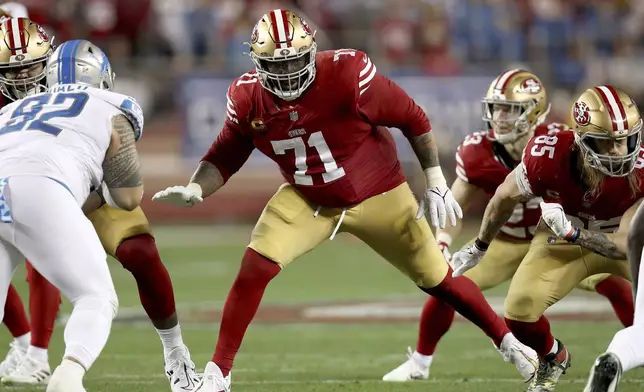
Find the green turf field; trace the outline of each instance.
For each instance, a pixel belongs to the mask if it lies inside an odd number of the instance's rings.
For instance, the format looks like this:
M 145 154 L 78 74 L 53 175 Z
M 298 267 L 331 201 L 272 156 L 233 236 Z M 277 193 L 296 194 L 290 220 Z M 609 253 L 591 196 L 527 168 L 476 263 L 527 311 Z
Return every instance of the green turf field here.
M 525 388 L 512 365 L 505 364 L 484 335 L 468 323 L 458 322 L 440 345 L 429 381 L 394 384 L 379 382 L 382 375 L 404 361 L 406 346 L 415 344 L 417 327 L 413 321 L 420 311 L 424 295 L 394 269 L 361 244 L 346 237 L 341 236 L 291 264 L 269 287 L 257 323 L 250 328 L 232 374 L 234 391 L 447 391 L 520 391 Z M 157 235 L 163 258 L 173 278 L 184 334 L 198 368 L 202 369 L 211 354 L 216 341 L 219 310 L 236 272 L 249 233 L 248 228 L 204 228 L 158 229 Z M 156 333 L 146 321 L 138 302 L 137 290 L 133 280 L 115 261 L 111 263 L 121 306 L 120 313 L 105 351 L 87 376 L 86 386 L 89 392 L 145 392 L 170 391 L 163 373 L 162 347 Z M 581 391 L 589 368 L 595 356 L 603 351 L 620 325 L 615 321 L 552 321 L 554 333 L 567 344 L 573 356 L 571 369 L 563 378 L 557 391 Z M 644 372 L 640 370 L 627 374 L 620 391 L 644 391 Z M 52 340 L 50 359 L 53 368 L 59 360 L 62 348 L 62 328 L 58 328 Z M 499 305 L 504 287 L 488 293 L 491 301 Z M 20 272 L 15 281 L 21 293 L 25 293 L 24 273 Z M 0 347 L 7 347 L 10 337 L 4 329 L 0 334 Z M 63 308 L 63 315 L 70 310 L 67 302 Z M 21 392 L 41 389 L 20 388 Z

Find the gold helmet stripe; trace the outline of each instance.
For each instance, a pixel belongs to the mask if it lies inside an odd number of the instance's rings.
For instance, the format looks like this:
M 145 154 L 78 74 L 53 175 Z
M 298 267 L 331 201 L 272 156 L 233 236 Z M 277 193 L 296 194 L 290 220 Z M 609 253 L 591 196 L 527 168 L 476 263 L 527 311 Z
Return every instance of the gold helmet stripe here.
M 278 45 L 278 49 L 286 48 L 292 46 L 290 37 L 289 36 L 289 24 L 286 11 L 287 10 L 277 9 L 269 13 L 271 21 L 271 25 L 273 33 L 273 37 Z
M 598 86 L 596 89 L 607 107 L 611 120 L 614 132 L 618 132 L 628 130 L 628 123 L 623 105 L 615 89 L 611 86 Z
M 523 70 L 519 69 L 514 69 L 505 72 L 500 76 L 495 86 L 495 90 L 497 90 L 504 94 L 506 86 L 512 77 L 513 76 L 521 72 L 523 72 Z
M 22 18 L 12 18 L 8 25 L 9 29 L 7 32 L 9 37 L 11 54 L 14 55 L 25 55 L 26 44 L 25 39 L 23 32 L 24 28 L 24 24 L 23 24 L 26 19 Z

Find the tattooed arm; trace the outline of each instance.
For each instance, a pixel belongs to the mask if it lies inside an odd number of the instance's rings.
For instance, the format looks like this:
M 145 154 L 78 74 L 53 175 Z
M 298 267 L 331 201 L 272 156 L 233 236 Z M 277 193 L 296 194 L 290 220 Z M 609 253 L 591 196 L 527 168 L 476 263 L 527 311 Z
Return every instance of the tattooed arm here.
M 219 188 L 223 186 L 225 182 L 223 177 L 218 168 L 212 163 L 208 161 L 201 161 L 198 167 L 192 176 L 187 187 L 194 187 L 198 186 L 201 192 L 201 197 L 206 197 L 216 192 Z
M 525 181 L 527 180 L 521 177 L 522 163 L 507 176 L 504 181 L 496 190 L 495 194 L 490 200 L 486 208 L 478 236 L 478 241 L 488 245 L 494 239 L 504 225 L 512 215 L 515 207 L 517 203 L 527 201 L 534 197 L 526 186 Z
M 623 214 L 619 227 L 615 233 L 605 233 L 583 229 L 579 228 L 579 236 L 573 243 L 580 245 L 594 252 L 612 259 L 625 259 L 628 253 L 631 258 L 636 258 L 638 253 L 641 257 L 643 239 L 637 238 L 632 245 L 640 244 L 639 249 L 635 249 L 629 253 L 628 239 L 632 221 L 642 201 L 641 198 Z M 635 223 L 639 222 L 640 227 L 643 224 L 641 214 L 640 217 Z M 635 226 L 633 232 L 641 232 L 641 228 Z M 632 260 L 639 263 L 639 257 L 637 260 Z
M 420 163 L 421 167 L 425 170 L 430 168 L 439 166 L 438 150 L 433 136 L 433 132 L 429 132 L 419 136 L 411 137 L 410 142 L 415 153 Z
M 123 114 L 113 117 L 112 124 L 112 139 L 103 163 L 103 188 L 102 195 L 110 206 L 130 211 L 138 207 L 142 198 L 143 186 L 141 178 L 139 157 L 135 145 L 135 135 L 133 126 Z

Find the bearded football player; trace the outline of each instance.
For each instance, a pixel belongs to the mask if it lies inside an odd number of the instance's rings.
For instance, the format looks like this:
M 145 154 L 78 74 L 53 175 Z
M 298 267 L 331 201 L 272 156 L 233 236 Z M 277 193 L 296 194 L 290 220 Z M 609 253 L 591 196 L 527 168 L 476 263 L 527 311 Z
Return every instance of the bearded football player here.
M 446 184 L 437 159 L 437 153 L 429 122 L 421 108 L 397 85 L 377 72 L 374 64 L 366 54 L 351 49 L 317 52 L 314 34 L 304 20 L 290 11 L 278 9 L 265 14 L 256 25 L 251 36 L 250 55 L 257 68 L 232 82 L 227 94 L 226 121 L 222 131 L 203 158 L 187 186 L 175 186 L 159 192 L 152 198 L 180 205 L 193 205 L 218 190 L 244 164 L 255 147 L 278 164 L 286 180 L 267 204 L 253 231 L 238 274 L 225 303 L 217 345 L 211 362 L 207 364 L 202 382 L 195 392 L 230 391 L 230 371 L 246 330 L 257 310 L 268 283 L 293 260 L 340 232 L 348 232 L 359 238 L 407 276 L 424 291 L 445 301 L 484 330 L 497 346 L 521 366 L 529 365 L 521 345 L 487 303 L 479 289 L 466 277 L 453 279 L 423 215 L 427 209 L 433 225 L 444 227 L 448 218 L 453 226 L 462 213 Z M 427 188 L 420 207 L 406 182 L 391 135 L 385 127 L 399 127 L 410 141 L 427 177 Z
M 24 97 L 45 91 L 44 73 L 45 63 L 53 51 L 53 42 L 40 26 L 22 17 L 27 15 L 24 6 L 14 3 L 5 3 L 0 6 L 2 13 L 0 20 L 1 36 L 6 39 L 1 43 L 0 68 L 0 87 L 2 106 Z M 10 285 L 5 305 L 3 322 L 14 338 L 10 345 L 10 350 L 0 366 L 0 379 L 16 372 L 21 364 L 28 364 L 36 361 L 40 364 L 47 362 L 47 349 L 54 323 L 47 320 L 55 320 L 60 300 L 60 292 L 32 268 L 30 264 L 26 262 L 27 278 L 30 283 L 30 304 L 32 328 L 24 311 L 22 301 L 14 287 Z M 39 365 L 32 369 L 34 380 L 47 380 L 50 374 L 48 362 L 47 366 Z
M 550 109 L 545 88 L 537 76 L 525 70 L 516 69 L 503 72 L 492 82 L 483 101 L 482 110 L 485 130 L 468 135 L 458 148 L 456 155 L 456 179 L 451 188 L 453 195 L 464 211 L 484 194 L 490 198 L 509 173 L 519 164 L 524 147 L 533 136 L 550 136 L 570 130 L 566 124 L 544 122 Z M 528 252 L 533 237 L 541 214 L 539 204 L 542 198 L 535 198 L 525 202 L 517 203 L 510 218 L 501 228 L 499 233 L 492 242 L 480 264 L 465 274 L 483 290 L 495 287 L 511 278 Z M 408 360 L 384 376 L 383 381 L 408 381 L 428 378 L 434 352 L 439 341 L 449 329 L 454 319 L 454 308 L 431 296 L 426 302 L 421 316 L 417 346 L 415 351 L 408 350 Z M 577 286 L 585 290 L 594 290 L 608 298 L 625 327 L 632 324 L 633 306 L 631 286 L 625 278 L 607 274 L 600 274 L 587 278 Z M 449 248 L 452 241 L 461 231 L 460 220 L 456 226 L 439 230 L 436 237 L 438 245 L 448 262 L 451 258 Z M 523 376 L 528 380 L 534 373 L 524 372 Z
M 454 254 L 452 260 L 455 277 L 477 265 L 486 253 L 491 242 L 511 217 L 517 202 L 524 202 L 535 197 L 543 197 L 544 201 L 540 203 L 542 218 L 527 253 L 513 277 L 505 303 L 505 321 L 517 338 L 534 349 L 540 357 L 540 366 L 530 386 L 529 391 L 552 391 L 560 377 L 570 365 L 570 355 L 563 343 L 552 336 L 548 321 L 543 315 L 546 309 L 569 293 L 578 283 L 591 275 L 602 273 L 614 274 L 631 279 L 626 260 L 628 228 L 643 196 L 644 157 L 640 146 L 642 122 L 637 106 L 627 94 L 611 86 L 598 86 L 586 90 L 577 100 L 572 107 L 573 131 L 533 137 L 528 143 L 521 162 L 497 189 L 486 209 L 478 237 L 475 242 Z
M 165 370 L 173 392 L 191 391 L 199 381 L 187 348 L 183 342 L 181 331 L 176 312 L 172 284 L 168 273 L 161 260 L 146 217 L 140 208 L 130 211 L 118 210 L 107 205 L 103 201 L 87 208 L 86 212 L 96 231 L 106 252 L 118 260 L 134 277 L 138 287 L 142 305 L 156 328 L 164 347 Z M 12 101 L 45 91 L 45 63 L 53 52 L 53 41 L 39 25 L 25 18 L 9 18 L 0 25 L 0 90 L 5 97 Z M 35 270 L 28 265 L 28 277 L 30 292 L 31 333 L 29 345 L 19 336 L 12 344 L 9 354 L 1 366 L 3 384 L 46 384 L 51 374 L 48 358 L 48 346 L 60 302 L 60 293 Z M 21 334 L 24 328 L 29 326 L 21 306 L 8 299 L 3 322 L 8 325 L 20 325 Z M 85 60 L 75 57 L 80 45 L 68 45 L 61 55 L 81 62 Z M 16 290 L 10 287 L 9 295 Z M 16 292 L 14 299 L 20 300 Z M 101 200 L 97 196 L 91 200 Z M 131 116 L 138 116 L 132 111 Z

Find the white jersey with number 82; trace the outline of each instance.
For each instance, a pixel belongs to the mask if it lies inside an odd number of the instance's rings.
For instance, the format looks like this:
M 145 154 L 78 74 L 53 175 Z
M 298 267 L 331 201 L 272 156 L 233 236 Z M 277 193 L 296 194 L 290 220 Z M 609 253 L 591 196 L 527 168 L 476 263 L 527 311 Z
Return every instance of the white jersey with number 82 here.
M 96 89 L 86 85 L 63 85 L 51 89 L 46 93 L 35 95 L 15 102 L 3 108 L 0 112 L 0 179 L 18 175 L 31 175 L 46 176 L 58 181 L 68 188 L 80 205 L 84 203 L 91 187 L 100 185 L 103 176 L 102 165 L 106 152 L 110 145 L 113 117 L 122 114 L 126 115 L 140 133 L 144 122 L 138 104 L 129 97 L 108 91 Z

